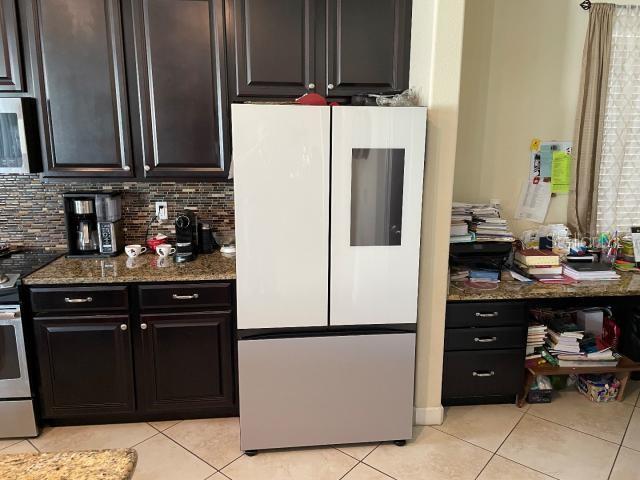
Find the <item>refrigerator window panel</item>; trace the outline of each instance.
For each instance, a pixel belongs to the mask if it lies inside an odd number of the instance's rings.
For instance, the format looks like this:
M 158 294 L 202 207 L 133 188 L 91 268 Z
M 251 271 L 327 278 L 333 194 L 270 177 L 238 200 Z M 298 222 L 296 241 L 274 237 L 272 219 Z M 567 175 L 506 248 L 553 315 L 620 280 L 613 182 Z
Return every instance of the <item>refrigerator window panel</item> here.
M 18 115 L 15 113 L 0 113 L 0 168 L 22 168 L 23 154 L 20 139 L 20 129 Z
M 401 245 L 405 150 L 398 148 L 353 148 L 352 153 L 351 194 L 351 223 L 350 246 L 396 246 Z

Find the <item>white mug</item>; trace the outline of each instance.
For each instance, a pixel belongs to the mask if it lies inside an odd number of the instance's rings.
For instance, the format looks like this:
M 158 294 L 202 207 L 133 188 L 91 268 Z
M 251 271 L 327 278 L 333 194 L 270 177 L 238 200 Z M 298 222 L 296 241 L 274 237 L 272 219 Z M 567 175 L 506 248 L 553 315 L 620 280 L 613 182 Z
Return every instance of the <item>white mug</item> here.
M 157 246 L 156 247 L 156 252 L 160 257 L 165 258 L 169 256 L 174 254 L 177 250 L 169 245 L 171 244 L 162 244 Z
M 140 245 L 128 245 L 126 246 L 125 247 L 125 251 L 127 255 L 131 258 L 135 258 L 147 251 L 147 248 Z

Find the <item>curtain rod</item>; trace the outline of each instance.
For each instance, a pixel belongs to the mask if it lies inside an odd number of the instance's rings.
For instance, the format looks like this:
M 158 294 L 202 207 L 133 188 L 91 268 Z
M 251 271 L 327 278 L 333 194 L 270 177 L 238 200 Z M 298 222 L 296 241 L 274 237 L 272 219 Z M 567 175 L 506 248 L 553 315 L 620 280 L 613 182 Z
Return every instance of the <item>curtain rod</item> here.
M 580 6 L 583 10 L 587 11 L 591 9 L 592 4 L 590 0 L 584 0 L 584 1 L 580 3 Z

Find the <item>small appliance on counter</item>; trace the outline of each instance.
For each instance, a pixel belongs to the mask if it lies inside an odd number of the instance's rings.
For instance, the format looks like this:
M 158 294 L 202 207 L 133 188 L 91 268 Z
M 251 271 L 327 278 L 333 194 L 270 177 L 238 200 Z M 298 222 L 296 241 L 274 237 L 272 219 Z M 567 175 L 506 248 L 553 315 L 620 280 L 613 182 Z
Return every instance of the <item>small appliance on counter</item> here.
M 214 233 L 214 238 L 216 242 L 220 247 L 220 252 L 224 254 L 231 255 L 236 255 L 236 248 L 235 231 L 231 230 L 226 231 L 219 231 Z
M 176 250 L 175 261 L 178 263 L 193 261 L 197 258 L 198 250 L 198 222 L 196 212 L 189 210 L 184 210 L 176 219 L 175 223 L 176 237 Z
M 121 252 L 124 245 L 123 239 L 121 197 L 121 192 L 98 193 L 90 192 L 72 192 L 63 194 L 69 252 L 67 256 L 71 258 L 100 257 L 116 256 Z
M 210 224 L 201 222 L 198 225 L 198 232 L 199 252 L 205 254 L 213 253 L 216 246 L 216 243 L 213 237 Z

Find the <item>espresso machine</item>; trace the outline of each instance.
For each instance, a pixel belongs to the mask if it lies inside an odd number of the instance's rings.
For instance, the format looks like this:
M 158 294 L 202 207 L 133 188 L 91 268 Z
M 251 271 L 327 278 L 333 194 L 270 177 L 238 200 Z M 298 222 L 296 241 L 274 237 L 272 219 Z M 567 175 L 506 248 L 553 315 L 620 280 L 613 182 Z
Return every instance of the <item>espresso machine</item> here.
M 177 217 L 175 222 L 176 238 L 176 250 L 175 261 L 179 263 L 192 261 L 196 259 L 198 251 L 198 222 L 196 213 L 190 210 L 185 210 Z
M 69 252 L 67 256 L 72 258 L 103 257 L 115 256 L 123 250 L 123 239 L 121 193 L 117 192 L 98 193 L 92 192 L 72 192 L 63 194 Z

